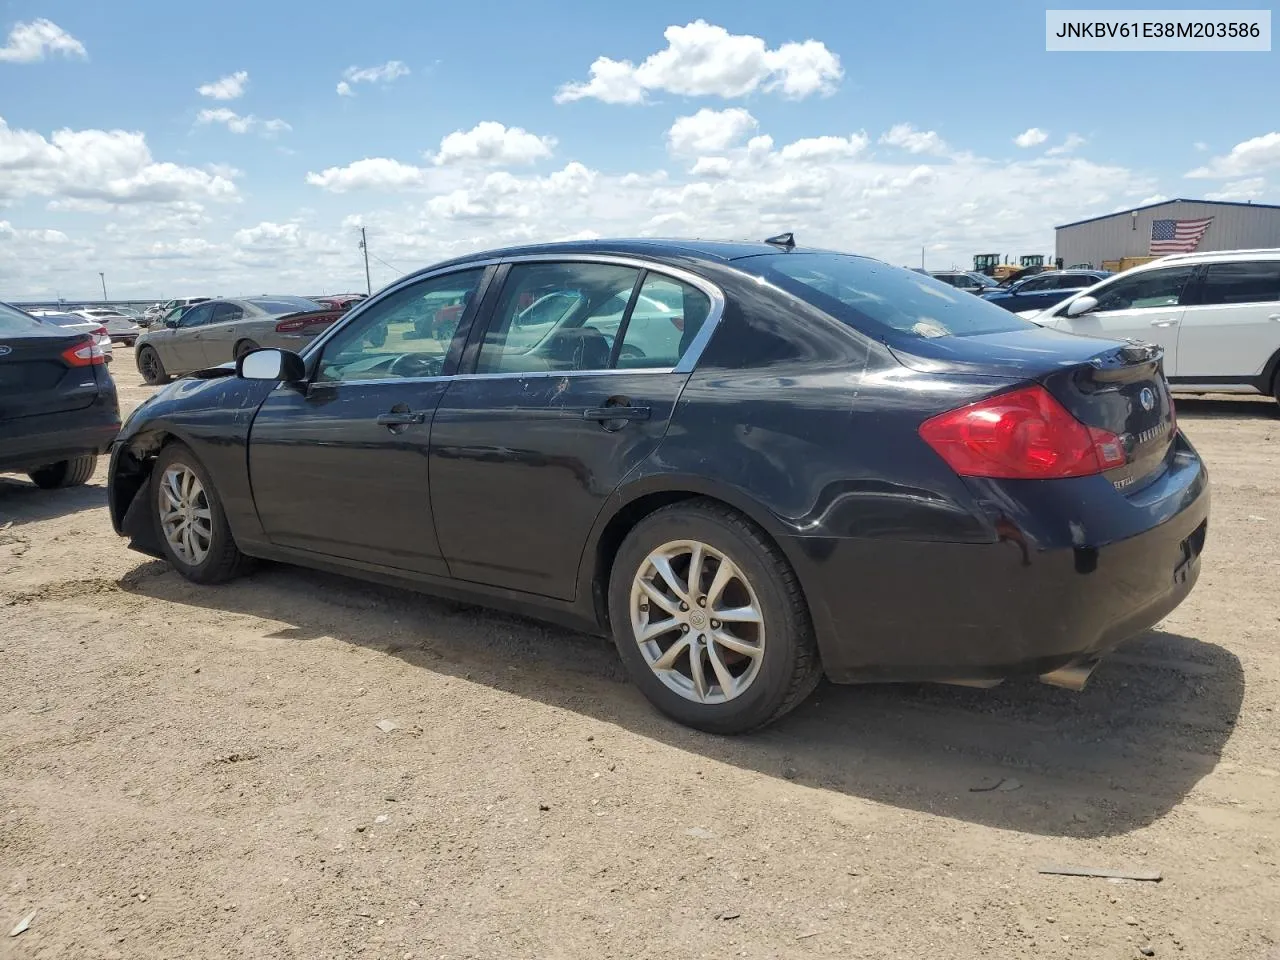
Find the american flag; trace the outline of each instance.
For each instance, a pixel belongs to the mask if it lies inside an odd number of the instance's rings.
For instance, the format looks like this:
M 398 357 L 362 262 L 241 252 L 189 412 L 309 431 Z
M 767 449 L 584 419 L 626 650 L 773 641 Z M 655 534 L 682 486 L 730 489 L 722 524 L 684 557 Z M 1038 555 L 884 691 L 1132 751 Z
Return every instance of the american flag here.
M 1168 219 L 1153 220 L 1149 252 L 1152 256 L 1176 253 L 1189 253 L 1195 251 L 1214 218 L 1180 220 Z

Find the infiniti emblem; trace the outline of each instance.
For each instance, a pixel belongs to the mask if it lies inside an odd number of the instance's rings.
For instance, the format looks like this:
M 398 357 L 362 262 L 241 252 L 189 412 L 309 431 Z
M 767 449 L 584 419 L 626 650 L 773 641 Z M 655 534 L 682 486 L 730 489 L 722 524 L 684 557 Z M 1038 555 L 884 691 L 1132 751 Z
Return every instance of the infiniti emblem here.
M 12 350 L 9 346 L 0 344 L 0 356 L 5 356 L 12 352 Z
M 1153 390 L 1149 387 L 1145 387 L 1141 391 L 1139 397 L 1142 408 L 1147 411 L 1151 411 L 1155 405 L 1155 395 Z

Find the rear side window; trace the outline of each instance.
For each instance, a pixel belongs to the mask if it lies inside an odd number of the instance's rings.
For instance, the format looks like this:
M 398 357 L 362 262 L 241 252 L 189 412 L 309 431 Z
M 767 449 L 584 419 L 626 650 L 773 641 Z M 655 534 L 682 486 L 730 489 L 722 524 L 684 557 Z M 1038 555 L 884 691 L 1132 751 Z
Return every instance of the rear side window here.
M 0 334 L 11 335 L 19 335 L 28 334 L 31 330 L 39 328 L 39 322 L 26 314 L 5 304 L 0 303 Z
M 220 303 L 215 305 L 214 309 L 212 323 L 219 323 L 235 321 L 243 319 L 244 311 L 240 306 L 230 303 Z
M 653 273 L 646 276 L 626 324 L 625 333 L 617 356 L 616 367 L 626 369 L 675 367 L 710 312 L 710 299 L 705 293 L 677 280 Z
M 788 292 L 849 325 L 869 333 L 886 333 L 928 338 L 977 335 L 1033 329 L 1035 325 L 994 304 L 929 277 L 861 257 L 833 254 L 791 254 L 753 256 L 736 261 L 735 265 L 759 275 Z
M 1204 305 L 1221 305 L 1272 302 L 1280 301 L 1280 261 L 1258 261 L 1252 262 L 1216 263 L 1206 266 L 1198 302 Z

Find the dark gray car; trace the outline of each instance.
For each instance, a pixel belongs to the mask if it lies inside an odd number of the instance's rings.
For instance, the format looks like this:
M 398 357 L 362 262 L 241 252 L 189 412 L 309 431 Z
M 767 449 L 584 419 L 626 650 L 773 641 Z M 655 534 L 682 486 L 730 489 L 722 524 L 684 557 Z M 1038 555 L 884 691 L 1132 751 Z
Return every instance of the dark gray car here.
M 190 307 L 177 318 L 167 317 L 162 325 L 153 327 L 141 335 L 136 342 L 136 360 L 139 371 L 148 383 L 161 383 L 170 378 L 231 361 L 254 349 L 268 347 L 299 351 L 342 314 L 301 297 L 289 296 L 265 296 L 240 299 L 222 299 L 206 301 Z

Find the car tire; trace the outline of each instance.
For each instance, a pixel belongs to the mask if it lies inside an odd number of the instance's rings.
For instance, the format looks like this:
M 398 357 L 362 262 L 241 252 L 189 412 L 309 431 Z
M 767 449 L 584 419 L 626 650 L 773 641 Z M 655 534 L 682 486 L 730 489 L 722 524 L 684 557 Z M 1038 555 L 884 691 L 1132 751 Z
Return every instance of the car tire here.
M 239 361 L 242 357 L 250 352 L 261 348 L 258 343 L 250 339 L 246 339 L 238 342 L 233 351 L 233 359 Z
M 98 458 L 96 454 L 90 454 L 62 461 L 35 469 L 28 473 L 29 478 L 42 489 L 55 489 L 83 485 L 90 479 L 96 468 Z
M 144 345 L 137 353 L 135 361 L 137 368 L 145 383 L 152 386 L 161 385 L 169 381 L 169 377 L 165 370 L 163 363 L 154 348 Z
M 768 724 L 797 707 L 816 686 L 822 673 L 810 614 L 796 575 L 783 554 L 763 530 L 742 515 L 714 501 L 698 499 L 663 508 L 646 517 L 627 535 L 614 560 L 609 587 L 609 615 L 616 647 L 632 681 L 659 710 L 685 725 L 716 734 L 741 734 Z M 702 572 L 697 588 L 689 593 L 688 579 L 697 546 L 701 548 Z M 734 620 L 716 618 L 713 614 L 733 608 Z M 726 560 L 730 566 L 721 585 L 719 575 Z M 670 571 L 677 583 L 668 582 L 660 567 Z M 744 619 L 748 609 L 757 615 L 757 623 Z M 645 627 L 659 628 L 643 640 Z M 666 632 L 660 629 L 668 620 L 675 625 Z
M 196 583 L 215 584 L 235 578 L 247 568 L 248 560 L 238 549 L 227 522 L 225 512 L 207 471 L 189 447 L 179 442 L 164 447 L 154 464 L 150 488 L 152 500 L 151 509 L 159 543 L 166 558 L 183 577 Z

